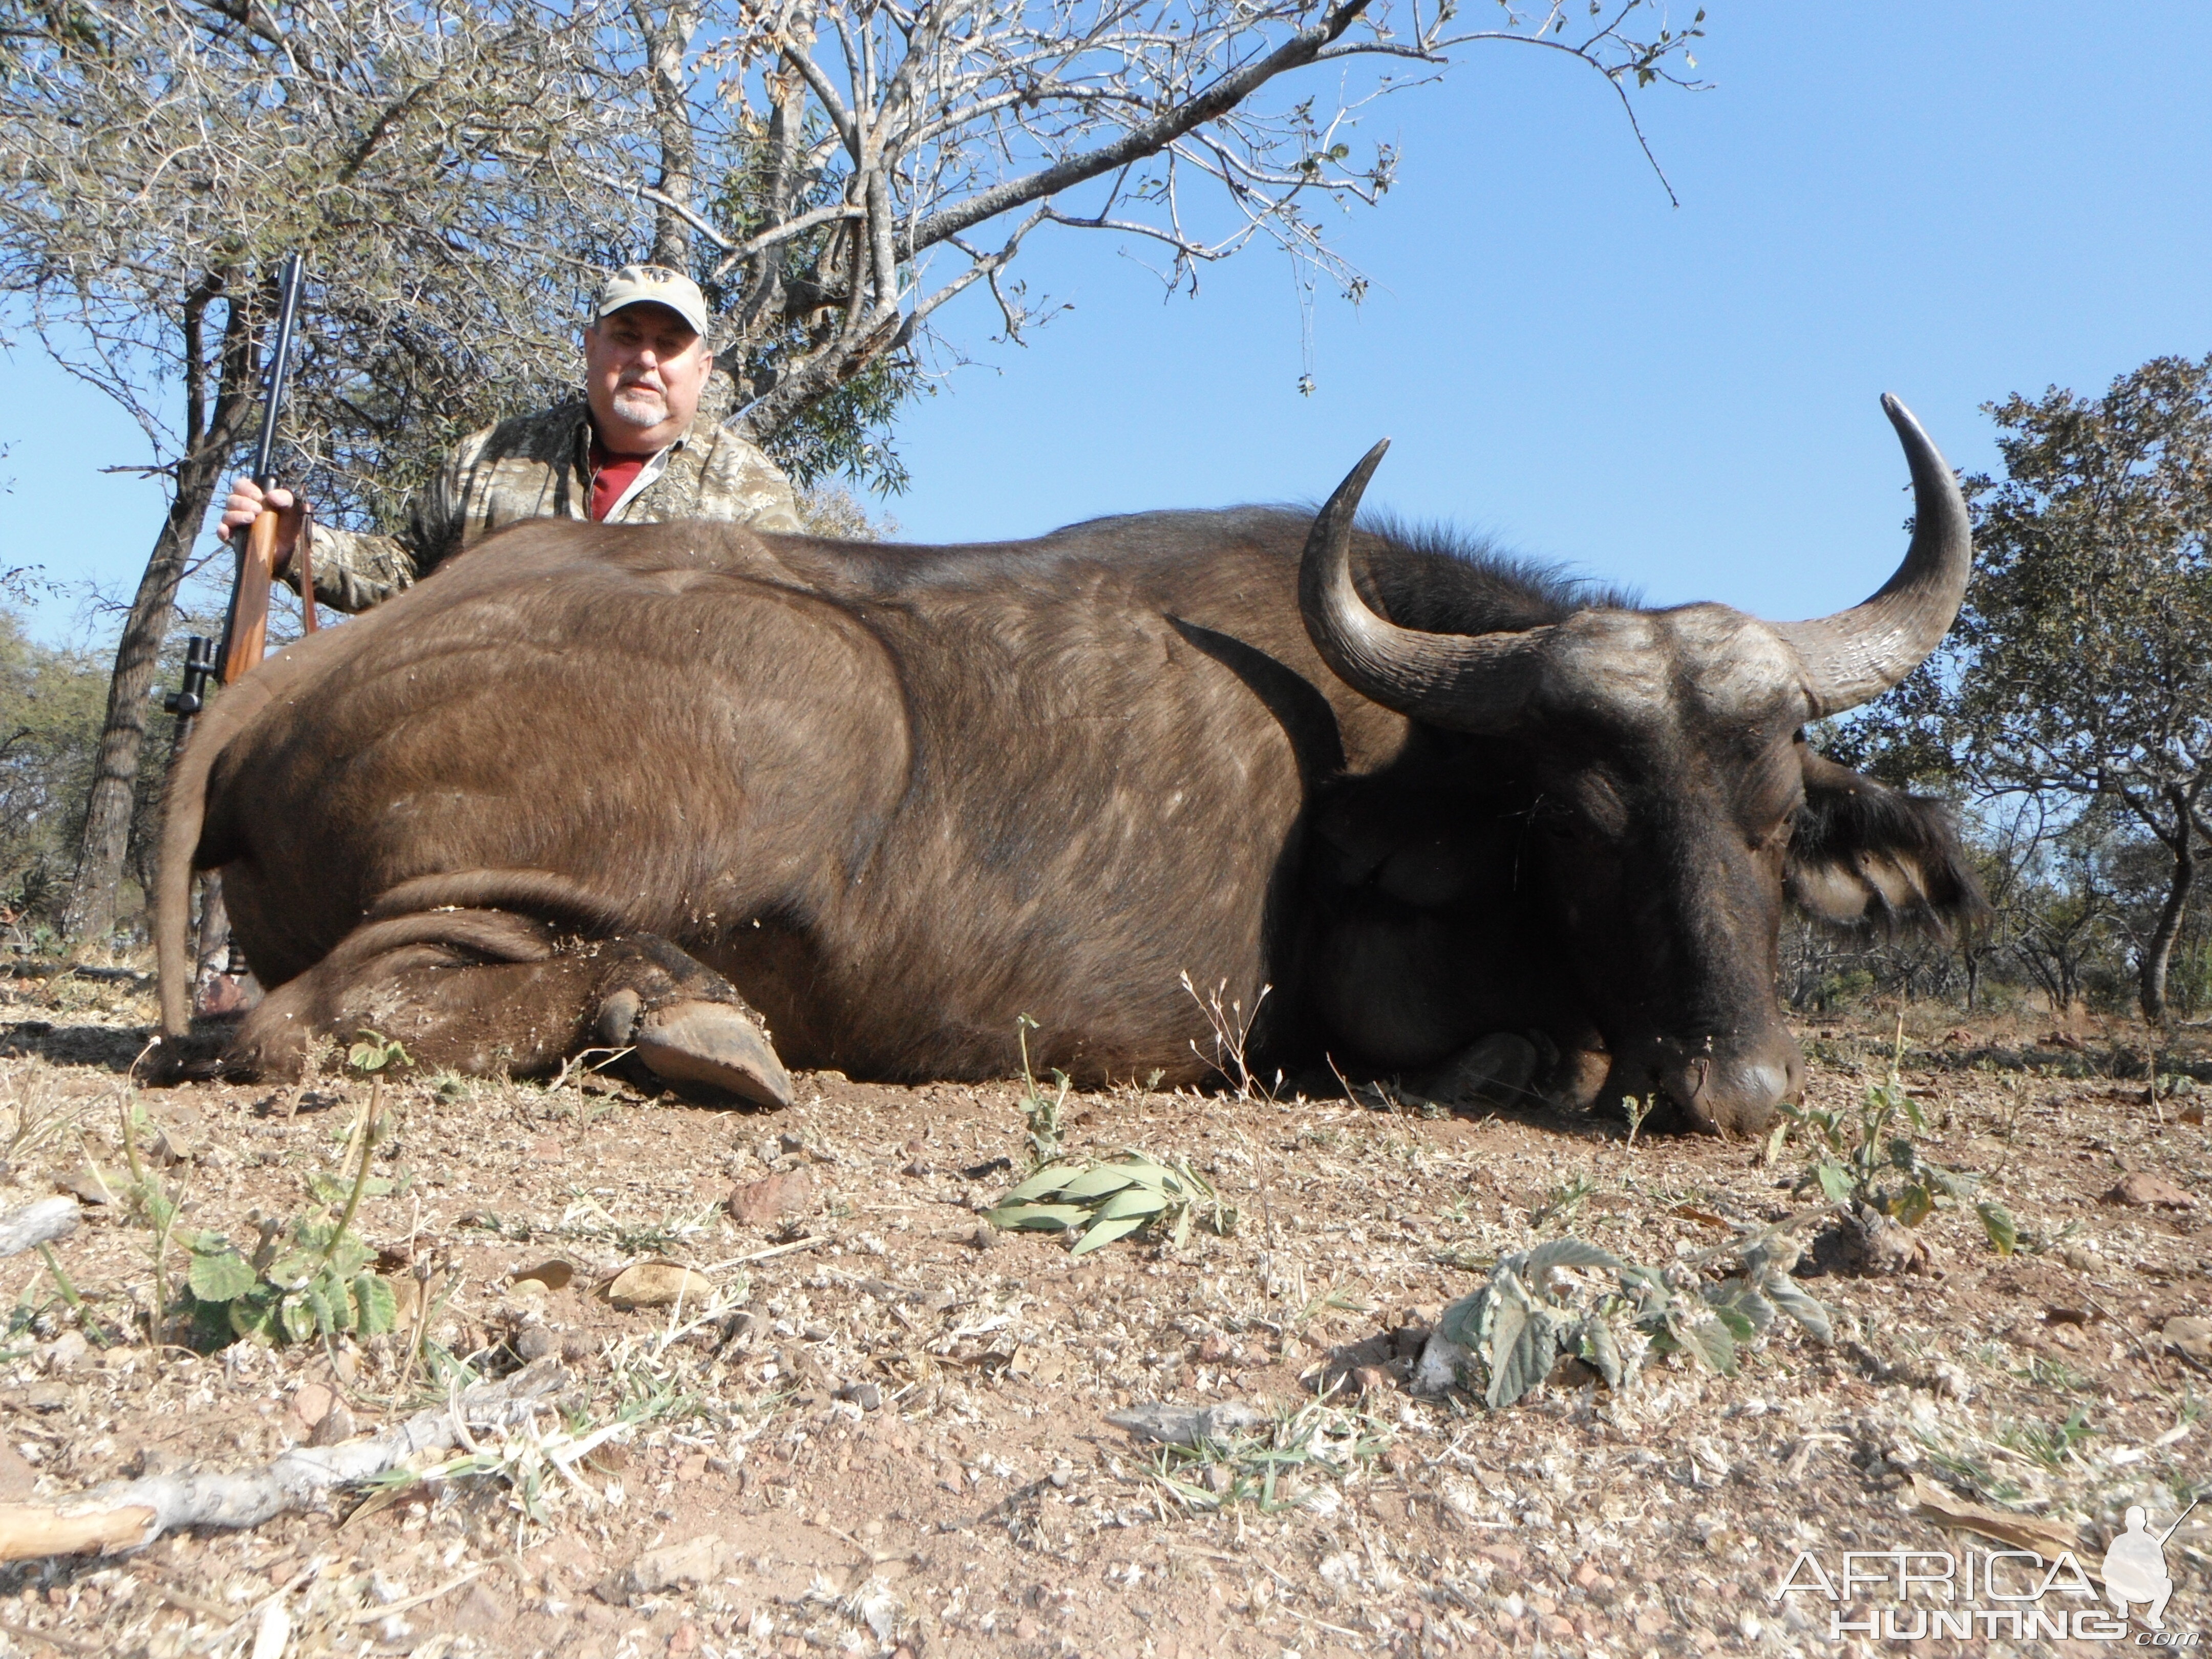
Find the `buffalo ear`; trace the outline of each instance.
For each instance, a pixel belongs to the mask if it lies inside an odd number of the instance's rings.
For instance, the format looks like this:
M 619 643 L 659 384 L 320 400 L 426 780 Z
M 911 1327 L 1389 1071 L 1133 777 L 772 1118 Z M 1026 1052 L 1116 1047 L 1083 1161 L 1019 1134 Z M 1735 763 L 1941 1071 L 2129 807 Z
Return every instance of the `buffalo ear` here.
M 1978 881 L 1969 866 L 1952 813 L 1941 801 L 1898 792 L 1835 763 L 1800 744 L 1806 798 L 1797 814 L 1784 878 L 1785 893 L 1791 902 L 1818 919 L 1841 925 L 1871 925 L 1890 930 L 1917 926 L 1947 933 L 1951 923 L 1973 921 L 1987 908 Z

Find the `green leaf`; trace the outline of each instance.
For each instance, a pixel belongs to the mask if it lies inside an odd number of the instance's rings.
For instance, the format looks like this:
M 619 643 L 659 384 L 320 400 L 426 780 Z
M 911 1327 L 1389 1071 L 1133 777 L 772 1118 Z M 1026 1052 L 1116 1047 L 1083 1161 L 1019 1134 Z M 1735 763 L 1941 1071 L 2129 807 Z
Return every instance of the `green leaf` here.
M 1762 1281 L 1762 1291 L 1772 1304 L 1824 1345 L 1832 1341 L 1831 1321 L 1823 1305 L 1786 1274 L 1774 1273 Z
M 283 1336 L 294 1342 L 306 1342 L 315 1334 L 317 1327 L 315 1316 L 303 1297 L 294 1295 L 284 1297 L 277 1306 L 278 1323 Z
M 291 1249 L 280 1254 L 267 1269 L 266 1276 L 273 1284 L 288 1291 L 298 1289 L 319 1267 L 319 1245 L 312 1249 Z
M 1626 1364 L 1620 1343 L 1609 1323 L 1601 1316 L 1592 1316 L 1580 1327 L 1579 1356 L 1598 1370 L 1610 1389 L 1620 1389 L 1626 1374 Z
M 1554 1268 L 1597 1268 L 1618 1273 L 1625 1264 L 1615 1255 L 1587 1242 L 1571 1237 L 1542 1243 L 1520 1258 L 1520 1271 L 1528 1280 L 1540 1285 L 1546 1274 Z
M 1168 1207 L 1170 1201 L 1164 1194 L 1139 1188 L 1129 1188 L 1115 1194 L 1096 1210 L 1096 1215 L 1100 1221 L 1116 1220 L 1129 1217 L 1144 1218 L 1160 1212 Z
M 1513 1404 L 1545 1380 L 1557 1358 L 1559 1322 L 1542 1309 L 1527 1306 L 1510 1297 L 1500 1299 L 1488 1344 L 1489 1383 L 1486 1394 L 1486 1402 L 1496 1410 Z
M 1712 1370 L 1723 1376 L 1731 1378 L 1738 1373 L 1738 1364 L 1735 1339 L 1729 1328 L 1717 1319 L 1680 1320 L 1669 1317 L 1668 1327 L 1684 1347 Z
M 1117 1192 L 1139 1181 L 1139 1172 L 1127 1165 L 1102 1165 L 1079 1175 L 1060 1188 L 1060 1197 L 1069 1201 L 1094 1198 Z
M 2000 1255 L 2008 1257 L 2018 1247 L 2018 1228 L 2014 1219 L 2002 1206 L 1994 1201 L 1984 1201 L 1977 1204 L 1976 1209 L 1991 1243 Z
M 1001 1204 L 1016 1204 L 1038 1198 L 1046 1194 L 1059 1191 L 1065 1182 L 1076 1177 L 1082 1172 L 1079 1164 L 1064 1162 L 1050 1165 L 1033 1174 L 1006 1194 Z
M 1480 1348 L 1486 1334 L 1490 1290 L 1486 1286 L 1447 1305 L 1439 1316 L 1436 1333 L 1444 1340 L 1464 1348 Z
M 186 1278 L 192 1295 L 208 1303 L 229 1303 L 252 1291 L 258 1280 L 251 1266 L 236 1249 L 227 1245 L 219 1251 L 191 1251 Z
M 1752 1317 L 1738 1307 L 1723 1304 L 1712 1308 L 1713 1316 L 1724 1326 L 1734 1340 L 1739 1342 L 1750 1341 L 1757 1333 Z
M 1847 1171 L 1841 1166 L 1831 1161 L 1824 1161 L 1815 1166 L 1814 1174 L 1824 1194 L 1831 1203 L 1841 1204 L 1848 1201 L 1851 1195 L 1852 1182 Z
M 1905 1188 L 1892 1203 L 1890 1212 L 1893 1218 L 1907 1227 L 1916 1227 L 1936 1208 L 1935 1196 L 1925 1185 L 1916 1182 Z
M 397 1322 L 397 1301 L 392 1285 L 375 1273 L 363 1273 L 356 1279 L 351 1291 L 356 1311 L 356 1330 L 364 1337 L 393 1330 Z
M 273 1346 L 280 1340 L 276 1302 L 253 1296 L 242 1296 L 228 1304 L 229 1324 L 238 1337 L 255 1340 Z
M 1143 1227 L 1151 1218 L 1150 1213 L 1141 1213 L 1097 1221 L 1087 1229 L 1071 1251 L 1071 1255 L 1081 1255 Z
M 342 1235 L 330 1253 L 329 1264 L 330 1271 L 339 1279 L 349 1279 L 374 1258 L 374 1252 L 356 1235 L 349 1231 Z
M 335 1208 L 341 1208 L 351 1198 L 352 1179 L 319 1171 L 310 1175 L 308 1181 L 310 1194 L 319 1203 Z M 393 1188 L 392 1180 L 371 1175 L 362 1185 L 363 1199 L 386 1196 Z
M 329 1282 L 325 1275 L 318 1274 L 301 1290 L 301 1299 L 312 1316 L 315 1333 L 325 1336 L 332 1334 L 337 1327 L 329 1293 Z
M 1091 1211 L 1085 1206 L 1029 1203 L 1002 1206 L 985 1212 L 985 1219 L 995 1228 L 1009 1231 L 1032 1230 L 1059 1231 L 1084 1224 L 1091 1219 Z

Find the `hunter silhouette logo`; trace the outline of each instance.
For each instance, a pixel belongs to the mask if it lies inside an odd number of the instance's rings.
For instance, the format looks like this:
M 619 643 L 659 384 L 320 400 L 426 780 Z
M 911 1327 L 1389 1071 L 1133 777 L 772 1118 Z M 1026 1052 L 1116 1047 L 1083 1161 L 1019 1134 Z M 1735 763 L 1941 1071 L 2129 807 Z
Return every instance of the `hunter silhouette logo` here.
M 1805 1595 L 1829 1602 L 1829 1637 L 1860 1635 L 1893 1644 L 1947 1639 L 2073 1640 L 2196 1650 L 2203 1632 L 2169 1632 L 2162 1619 L 2175 1587 L 2166 1566 L 2165 1547 L 2198 1505 L 2194 1500 L 2164 1530 L 2154 1530 L 2143 1506 L 2127 1508 L 2124 1529 L 2112 1537 L 2095 1577 L 2069 1548 L 2050 1557 L 2033 1548 L 1976 1546 L 1960 1551 L 1903 1547 L 1851 1549 L 1823 1559 L 1820 1552 L 1800 1550 L 1771 1594 L 1775 1602 Z
M 2113 1540 L 2104 1558 L 2102 1574 L 2108 1597 L 2124 1620 L 2129 1615 L 2131 1603 L 2146 1603 L 2142 1619 L 2152 1631 L 2163 1630 L 2162 1613 L 2174 1588 L 2165 1565 L 2164 1546 L 2201 1500 L 2194 1500 L 2163 1533 L 2153 1534 L 2147 1526 L 2147 1511 L 2142 1506 L 2130 1506 L 2124 1513 L 2125 1529 Z

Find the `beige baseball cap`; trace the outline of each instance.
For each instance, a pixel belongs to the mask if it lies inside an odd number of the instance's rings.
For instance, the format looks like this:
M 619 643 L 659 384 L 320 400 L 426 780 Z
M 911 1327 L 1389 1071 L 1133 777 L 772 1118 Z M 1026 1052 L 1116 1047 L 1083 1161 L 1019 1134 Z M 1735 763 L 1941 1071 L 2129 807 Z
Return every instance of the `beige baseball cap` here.
M 592 301 L 591 321 L 595 324 L 629 305 L 643 302 L 659 304 L 673 311 L 702 336 L 708 331 L 709 313 L 704 295 L 696 283 L 682 273 L 658 264 L 639 263 L 625 265 L 613 274 L 599 289 Z

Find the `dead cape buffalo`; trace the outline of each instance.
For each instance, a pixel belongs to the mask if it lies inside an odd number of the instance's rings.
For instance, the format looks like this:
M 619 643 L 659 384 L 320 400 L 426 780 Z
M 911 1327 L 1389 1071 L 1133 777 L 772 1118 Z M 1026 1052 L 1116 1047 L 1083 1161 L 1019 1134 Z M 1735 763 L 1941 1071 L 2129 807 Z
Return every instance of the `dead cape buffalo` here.
M 1181 975 L 1254 1008 L 1255 1067 L 1334 1062 L 1354 1074 L 1450 1070 L 1584 1102 L 1663 1091 L 1700 1127 L 1751 1133 L 1800 1087 L 1803 1063 L 1776 1003 L 1777 937 L 1785 896 L 1832 920 L 1940 918 L 1976 898 L 1946 814 L 1818 757 L 1801 728 L 1900 681 L 1951 624 L 1971 564 L 1966 513 L 1947 465 L 1908 412 L 1885 399 L 1911 467 L 1917 525 L 1901 568 L 1864 605 L 1822 620 L 1771 624 L 1718 605 L 1636 610 L 1503 558 L 1352 528 L 1378 446 L 1314 519 L 1280 510 L 1164 513 L 1085 522 L 1030 543 L 929 548 L 847 544 L 697 523 L 620 528 L 547 521 L 506 531 L 367 617 L 289 646 L 223 696 L 179 766 L 162 854 L 159 927 L 166 1029 L 186 1027 L 189 872 L 219 868 L 237 939 L 269 993 L 230 1043 L 233 1066 L 283 1075 L 313 1045 L 374 1027 L 432 1066 L 543 1074 L 586 1045 L 629 1045 L 661 1078 L 781 1103 L 787 1062 L 889 1081 L 1006 1076 L 1016 1066 L 1016 1016 L 1036 1019 L 1032 1057 L 1084 1078 L 1200 1077 L 1209 1031 Z

